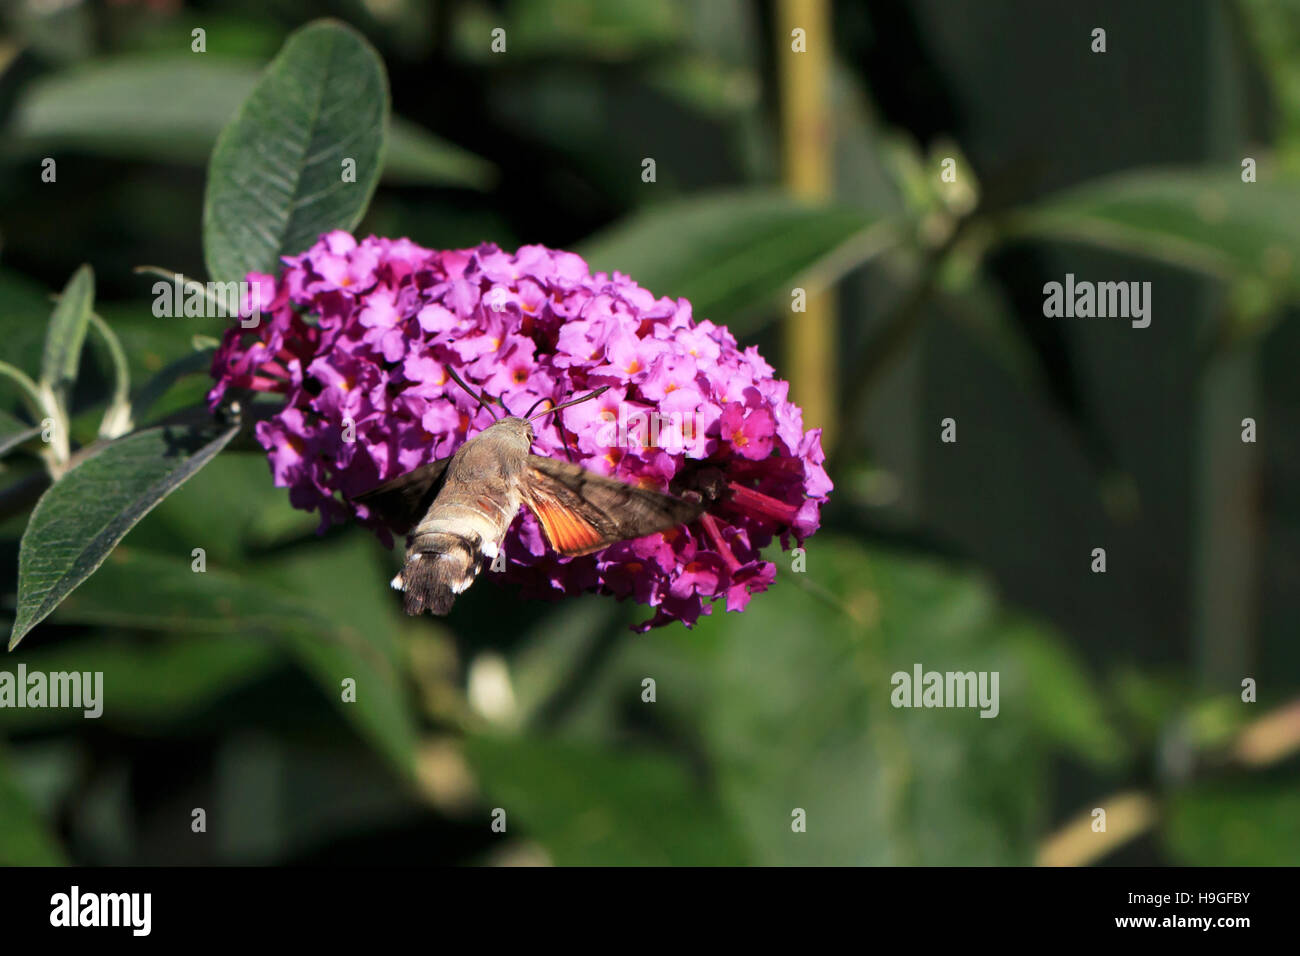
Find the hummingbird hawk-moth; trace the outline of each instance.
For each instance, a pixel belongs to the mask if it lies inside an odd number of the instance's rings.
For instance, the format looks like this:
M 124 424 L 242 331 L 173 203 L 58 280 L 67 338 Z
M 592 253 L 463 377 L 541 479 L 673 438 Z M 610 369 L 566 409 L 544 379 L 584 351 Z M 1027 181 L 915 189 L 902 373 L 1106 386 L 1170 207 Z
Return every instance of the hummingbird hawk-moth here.
M 391 584 L 404 593 L 405 612 L 414 616 L 426 609 L 437 615 L 447 615 L 457 596 L 473 584 L 485 559 L 494 560 L 522 504 L 536 516 L 550 546 L 561 555 L 586 555 L 616 542 L 641 537 L 693 521 L 703 512 L 703 503 L 630 485 L 594 473 L 572 463 L 532 454 L 533 418 L 507 415 L 464 443 L 453 454 L 396 477 L 352 500 L 368 507 L 395 528 L 409 529 L 405 565 Z M 605 388 L 546 410 L 538 417 L 598 396 Z M 452 377 L 496 417 L 489 404 L 451 373 Z

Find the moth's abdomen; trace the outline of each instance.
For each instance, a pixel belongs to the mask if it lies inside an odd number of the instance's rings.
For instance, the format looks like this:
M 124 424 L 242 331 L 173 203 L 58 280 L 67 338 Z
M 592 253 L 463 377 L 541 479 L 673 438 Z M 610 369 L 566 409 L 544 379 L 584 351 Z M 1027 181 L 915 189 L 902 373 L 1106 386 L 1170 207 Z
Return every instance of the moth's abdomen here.
M 446 615 L 453 605 L 455 598 L 472 584 L 481 566 L 480 541 L 456 533 L 436 532 L 417 536 L 409 550 L 405 566 L 393 583 L 404 592 L 406 613 L 416 615 L 427 609 L 438 615 Z
M 437 615 L 447 614 L 457 596 L 473 583 L 482 566 L 483 560 L 495 558 L 511 521 L 518 509 L 518 499 L 508 494 L 498 501 L 489 496 L 481 496 L 465 501 L 453 493 L 446 502 L 440 497 L 409 538 L 406 565 L 392 584 L 405 592 L 405 608 L 408 614 L 417 615 L 427 608 Z

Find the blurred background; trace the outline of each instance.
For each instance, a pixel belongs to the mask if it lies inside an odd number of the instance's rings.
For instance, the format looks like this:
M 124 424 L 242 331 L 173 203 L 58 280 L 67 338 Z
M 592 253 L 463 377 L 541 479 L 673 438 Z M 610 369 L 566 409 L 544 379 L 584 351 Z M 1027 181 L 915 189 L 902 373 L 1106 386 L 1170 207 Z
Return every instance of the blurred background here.
M 447 620 L 406 619 L 386 584 L 397 558 L 357 528 L 316 536 L 314 517 L 291 509 L 260 454 L 226 453 L 160 506 L 2 667 L 104 672 L 105 712 L 0 709 L 0 863 L 1293 864 L 1300 862 L 1300 386 L 1295 257 L 1300 228 L 1300 4 L 1287 0 L 1043 3 L 1032 0 L 708 0 L 337 0 L 5 0 L 0 43 L 0 339 L 5 362 L 37 366 L 52 295 L 84 261 L 97 272 L 97 310 L 124 340 L 133 381 L 142 381 L 222 331 L 219 320 L 154 318 L 147 265 L 204 276 L 200 230 L 206 159 L 217 134 L 289 33 L 315 16 L 334 15 L 366 34 L 388 66 L 395 122 L 384 178 L 358 234 L 405 235 L 428 247 L 546 243 L 627 273 L 658 295 L 680 295 L 764 353 L 826 436 L 836 488 L 801 575 L 777 552 L 778 581 L 744 611 L 635 636 L 645 610 L 596 596 L 554 605 L 517 602 L 493 583 L 470 590 Z M 1000 714 L 892 708 L 891 673 L 924 669 L 999 671 Z M 1043 317 L 1043 283 L 1079 279 L 1152 283 L 1152 323 Z M 0 494 L 0 614 L 12 615 L 19 541 L 31 504 Z M 88 348 L 74 411 L 92 436 L 111 372 Z M 161 407 L 193 404 L 208 386 L 202 373 L 177 383 Z M 40 466 L 19 454 L 0 462 L 0 488 Z M 357 676 L 359 701 L 341 703 L 337 674 Z M 57 183 L 40 181 L 42 158 L 57 159 Z M 956 420 L 957 443 L 939 441 L 944 418 Z M 1094 547 L 1107 550 L 1107 572 L 1092 573 Z

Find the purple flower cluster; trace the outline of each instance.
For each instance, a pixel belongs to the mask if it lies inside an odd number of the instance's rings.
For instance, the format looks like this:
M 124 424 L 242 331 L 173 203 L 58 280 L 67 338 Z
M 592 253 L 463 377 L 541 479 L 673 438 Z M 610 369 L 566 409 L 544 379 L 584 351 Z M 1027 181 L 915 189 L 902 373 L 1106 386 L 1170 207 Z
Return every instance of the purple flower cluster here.
M 535 421 L 537 454 L 571 460 L 595 472 L 665 492 L 701 494 L 708 512 L 688 528 L 613 545 L 593 555 L 565 559 L 548 550 L 535 518 L 525 511 L 505 539 L 506 574 L 527 596 L 558 596 L 594 590 L 634 599 L 656 610 L 643 629 L 677 620 L 692 624 L 719 597 L 734 611 L 774 580 L 776 568 L 759 554 L 778 535 L 785 547 L 814 533 L 831 485 L 824 468 L 819 429 L 804 431 L 800 409 L 787 400 L 788 387 L 752 347 L 742 351 L 726 328 L 693 319 L 688 301 L 657 298 L 620 273 L 592 275 L 580 256 L 533 245 L 509 254 L 490 244 L 467 250 L 435 251 L 410 242 L 332 232 L 302 255 L 286 258 L 280 276 L 249 275 L 262 308 L 257 327 L 229 329 L 214 359 L 213 405 L 231 388 L 283 393 L 284 408 L 257 426 L 256 437 L 267 450 L 276 485 L 287 487 L 294 507 L 321 512 L 323 526 L 355 518 L 391 541 L 389 530 L 349 497 L 442 456 L 491 424 L 491 415 L 449 379 L 448 367 L 520 416 L 541 398 L 558 402 L 607 384 L 602 396 Z

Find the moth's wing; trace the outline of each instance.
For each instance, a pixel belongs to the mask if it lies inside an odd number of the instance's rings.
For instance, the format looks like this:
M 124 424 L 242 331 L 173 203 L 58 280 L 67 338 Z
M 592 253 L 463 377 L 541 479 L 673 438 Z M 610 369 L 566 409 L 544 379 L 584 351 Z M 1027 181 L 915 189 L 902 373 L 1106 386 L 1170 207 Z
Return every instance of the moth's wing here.
M 354 503 L 367 506 L 391 527 L 401 533 L 409 531 L 428 510 L 443 485 L 450 457 L 436 460 L 412 471 L 389 480 L 371 490 L 351 498 Z
M 537 517 L 552 548 L 564 555 L 581 555 L 597 551 L 617 541 L 637 538 L 694 521 L 704 511 L 701 503 L 630 485 L 595 474 L 574 464 L 531 454 L 520 483 L 521 497 Z

